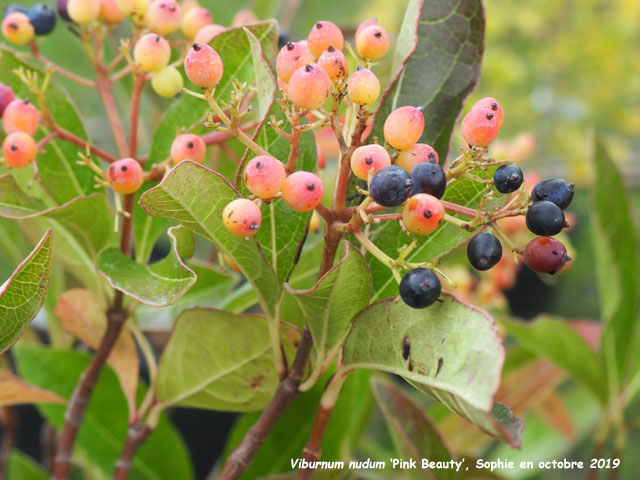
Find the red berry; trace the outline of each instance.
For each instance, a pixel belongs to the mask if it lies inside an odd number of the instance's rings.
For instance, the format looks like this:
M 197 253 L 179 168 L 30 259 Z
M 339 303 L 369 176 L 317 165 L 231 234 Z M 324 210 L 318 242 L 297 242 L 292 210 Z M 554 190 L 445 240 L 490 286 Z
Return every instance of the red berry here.
M 197 32 L 194 38 L 194 42 L 202 44 L 208 44 L 212 41 L 214 37 L 226 30 L 225 26 L 215 24 L 211 24 L 203 27 Z
M 15 95 L 10 87 L 6 84 L 0 83 L 0 118 L 2 118 L 4 111 L 9 104 L 15 99 Z
M 351 159 L 351 167 L 355 175 L 362 180 L 368 181 L 369 175 L 373 175 L 381 169 L 387 166 L 391 165 L 391 159 L 386 149 L 378 144 L 359 146 L 353 153 Z
M 423 133 L 425 120 L 422 112 L 422 108 L 418 108 L 411 106 L 404 106 L 398 108 L 391 112 L 385 121 L 383 129 L 385 140 L 394 148 L 398 150 L 407 150 L 417 143 Z
M 101 0 L 100 15 L 106 22 L 111 23 L 118 23 L 125 19 L 128 13 L 122 10 L 117 0 Z
M 154 33 L 150 33 L 143 36 L 136 42 L 133 54 L 136 64 L 145 72 L 158 72 L 167 66 L 169 62 L 171 54 L 171 48 L 169 42 L 160 35 Z
M 33 136 L 37 131 L 40 118 L 40 115 L 36 107 L 27 100 L 19 99 L 15 99 L 6 106 L 2 117 L 4 130 L 8 134 L 21 131 Z
M 288 84 L 288 95 L 291 102 L 304 109 L 312 110 L 319 108 L 325 103 L 329 96 L 331 89 L 331 83 L 329 77 L 325 71 L 316 64 L 311 63 L 304 66 L 295 71 L 291 77 Z
M 568 257 L 566 249 L 560 241 L 550 237 L 537 237 L 530 241 L 525 248 L 524 255 L 524 263 L 531 269 L 540 273 L 544 273 L 553 274 L 562 269 L 566 262 L 572 259 Z
M 155 0 L 150 4 L 146 14 L 146 22 L 152 32 L 163 35 L 171 33 L 179 29 L 182 22 L 180 6 L 176 1 L 170 0 Z
M 487 147 L 497 136 L 499 132 L 499 128 L 496 116 L 491 109 L 481 108 L 473 108 L 464 116 L 461 126 L 461 132 L 464 139 L 469 145 L 479 147 Z
M 286 178 L 286 173 L 283 163 L 273 157 L 263 155 L 253 158 L 247 165 L 244 172 L 244 180 L 246 185 L 250 192 L 260 198 L 266 199 L 270 199 L 279 193 Z
M 260 226 L 262 217 L 260 208 L 253 202 L 247 199 L 239 198 L 229 203 L 223 210 L 222 218 L 225 226 L 233 235 L 240 237 L 248 237 L 256 234 Z
M 424 235 L 429 234 L 435 231 L 444 217 L 445 211 L 441 202 L 435 197 L 431 195 L 423 193 L 419 193 L 409 198 L 403 210 L 403 221 L 407 229 L 412 232 L 417 234 Z
M 293 73 L 298 69 L 313 62 L 313 58 L 306 45 L 300 42 L 289 42 L 285 45 L 284 45 L 278 54 L 276 60 L 276 70 L 279 79 L 286 84 L 288 83 Z
M 313 26 L 307 38 L 309 51 L 313 54 L 314 58 L 318 58 L 321 54 L 331 46 L 338 50 L 342 50 L 344 43 L 344 38 L 340 29 L 334 24 L 328 21 L 320 21 Z
M 424 162 L 439 163 L 439 158 L 435 149 L 430 145 L 421 143 L 417 143 L 410 148 L 410 149 L 402 151 L 396 160 L 396 164 L 407 171 L 409 173 L 411 173 L 415 166 Z
M 380 91 L 380 84 L 378 79 L 374 73 L 367 69 L 358 66 L 358 70 L 350 77 L 348 84 L 348 95 L 351 101 L 359 105 L 368 105 L 374 103 L 378 98 Z
M 142 168 L 138 162 L 131 158 L 124 158 L 112 163 L 108 170 L 108 180 L 112 189 L 118 193 L 125 194 L 130 194 L 136 192 L 140 187 L 144 180 L 144 174 Z
M 8 135 L 3 142 L 3 155 L 8 165 L 15 168 L 22 168 L 32 163 L 36 158 L 38 149 L 36 144 L 31 136 L 23 132 L 15 132 Z
M 186 75 L 192 83 L 201 88 L 215 88 L 219 83 L 224 70 L 222 61 L 218 53 L 211 47 L 205 44 L 194 43 L 186 56 L 184 63 Z
M 318 65 L 325 70 L 331 80 L 335 80 L 343 78 L 346 78 L 349 72 L 349 68 L 348 63 L 343 53 L 331 46 L 326 51 L 321 54 L 318 61 Z
M 390 42 L 389 37 L 385 29 L 378 25 L 373 25 L 362 30 L 356 38 L 355 43 L 358 54 L 364 59 L 373 61 L 381 58 L 388 52 Z
M 68 0 L 67 5 L 67 12 L 72 21 L 78 24 L 85 24 L 97 20 L 100 14 L 101 2 L 100 0 Z
M 287 204 L 293 209 L 297 211 L 304 212 L 312 210 L 321 202 L 324 191 L 323 181 L 316 175 L 312 173 L 303 171 L 298 171 L 288 176 L 282 188 L 282 197 Z
M 27 15 L 18 11 L 14 11 L 6 16 L 2 22 L 1 28 L 3 36 L 10 42 L 17 45 L 25 45 L 35 38 L 35 31 Z
M 379 22 L 378 22 L 376 17 L 373 17 L 373 18 L 366 20 L 360 24 L 356 31 L 354 35 L 354 39 L 357 43 L 357 40 L 361 32 L 370 26 L 380 26 Z
M 495 98 L 491 97 L 486 97 L 479 100 L 473 105 L 472 109 L 489 109 L 493 111 L 496 117 L 498 128 L 501 128 L 504 118 L 504 113 L 502 108 L 499 102 Z
M 202 28 L 213 23 L 213 18 L 210 12 L 205 7 L 195 7 L 186 12 L 182 20 L 181 28 L 184 36 L 192 40 Z
M 171 148 L 171 157 L 174 163 L 178 163 L 184 160 L 190 160 L 199 163 L 203 163 L 206 153 L 206 147 L 205 143 L 200 136 L 192 134 L 184 134 L 177 137 L 173 142 Z

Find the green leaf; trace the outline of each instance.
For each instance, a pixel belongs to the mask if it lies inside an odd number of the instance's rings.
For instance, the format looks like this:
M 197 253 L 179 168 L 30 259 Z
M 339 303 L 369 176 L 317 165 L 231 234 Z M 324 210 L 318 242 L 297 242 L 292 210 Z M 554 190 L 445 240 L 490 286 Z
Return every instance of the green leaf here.
M 142 195 L 140 203 L 147 213 L 154 216 L 163 216 L 176 221 L 215 244 L 219 249 L 228 254 L 239 267 L 256 290 L 265 312 L 273 317 L 280 292 L 273 269 L 266 261 L 255 239 L 244 240 L 233 235 L 225 228 L 221 219 L 223 210 L 228 203 L 238 197 L 238 193 L 232 187 L 221 175 L 193 162 L 184 161 L 168 173 L 160 184 Z
M 374 134 L 382 138 L 382 127 L 385 119 L 392 110 L 404 105 L 423 106 L 426 121 L 424 132 L 420 141 L 434 146 L 443 162 L 447 157 L 453 127 L 465 100 L 474 89 L 479 79 L 484 42 L 485 16 L 481 0 L 454 2 L 447 0 L 418 1 L 412 0 L 409 5 L 402 28 L 393 62 L 394 68 L 403 65 L 384 94 L 377 112 L 374 127 Z
M 119 458 L 128 427 L 128 414 L 126 401 L 121 392 L 118 380 L 110 367 L 105 366 L 93 393 L 77 437 L 76 448 L 107 475 L 111 475 L 116 461 Z M 21 376 L 31 383 L 50 390 L 67 399 L 71 396 L 79 378 L 91 360 L 91 356 L 84 353 L 31 346 L 22 346 L 14 351 Z M 158 426 L 137 453 L 134 459 L 130 478 L 137 480 L 158 480 L 166 478 L 192 480 L 193 473 L 187 450 L 179 435 L 167 420 L 166 416 L 161 416 Z M 65 406 L 41 404 L 37 407 L 43 415 L 56 429 L 60 429 L 64 423 Z M 144 394 L 144 388 L 140 387 L 138 393 L 139 400 Z
M 7 474 L 7 480 L 48 480 L 49 476 L 45 470 L 36 461 L 19 451 L 15 450 L 10 453 L 8 458 L 6 476 Z
M 136 193 L 136 202 L 134 203 L 133 220 L 133 229 L 135 244 L 135 257 L 137 262 L 143 264 L 147 263 L 151 255 L 154 246 L 159 237 L 167 228 L 168 222 L 165 218 L 151 217 L 142 209 L 138 203 L 141 195 L 147 190 L 156 185 L 156 182 L 146 182 Z
M 27 326 L 37 314 L 44 303 L 50 279 L 52 266 L 52 231 L 48 230 L 29 256 L 21 263 L 11 276 L 0 288 L 0 353 L 4 352 L 15 343 L 22 334 Z
M 524 323 L 503 319 L 501 323 L 520 345 L 534 353 L 538 356 L 549 360 L 564 370 L 577 380 L 581 382 L 602 402 L 606 402 L 607 395 L 604 365 L 600 356 L 590 348 L 578 333 L 563 321 L 547 317 L 542 317 L 533 322 Z
M 371 387 L 377 404 L 383 415 L 399 457 L 405 459 L 413 459 L 420 465 L 422 458 L 427 458 L 431 461 L 440 462 L 449 462 L 452 458 L 436 426 L 426 414 L 423 407 L 418 404 L 398 386 L 386 379 L 375 377 L 371 379 Z M 445 479 L 456 479 L 460 477 L 453 469 L 444 469 L 430 474 L 437 473 L 438 478 Z M 409 478 L 425 478 L 425 471 L 420 467 L 409 472 Z
M 145 304 L 158 307 L 169 305 L 175 302 L 191 288 L 196 281 L 197 275 L 181 260 L 179 251 L 181 244 L 173 233 L 179 231 L 179 227 L 172 227 L 167 231 L 172 243 L 171 251 L 164 259 L 148 266 L 140 264 L 122 254 L 118 248 L 110 248 L 101 252 L 97 260 L 96 268 L 108 281 L 112 287 Z
M 514 446 L 519 446 L 520 420 L 510 418 L 504 408 L 493 403 L 493 396 L 499 385 L 502 366 L 504 359 L 504 351 L 491 317 L 483 311 L 462 302 L 450 294 L 444 294 L 439 302 L 426 309 L 413 309 L 397 299 L 387 299 L 371 305 L 356 317 L 343 350 L 343 364 L 346 369 L 371 369 L 389 372 L 401 376 L 418 389 L 440 401 L 450 409 L 478 426 L 490 434 Z
M 194 308 L 185 311 L 176 319 L 170 340 L 164 352 L 159 366 L 156 398 L 161 407 L 182 406 L 228 411 L 251 411 L 263 409 L 271 398 L 279 382 L 274 364 L 267 319 L 261 315 L 240 315 L 218 310 Z M 285 350 L 291 350 L 291 331 L 287 331 L 283 338 Z

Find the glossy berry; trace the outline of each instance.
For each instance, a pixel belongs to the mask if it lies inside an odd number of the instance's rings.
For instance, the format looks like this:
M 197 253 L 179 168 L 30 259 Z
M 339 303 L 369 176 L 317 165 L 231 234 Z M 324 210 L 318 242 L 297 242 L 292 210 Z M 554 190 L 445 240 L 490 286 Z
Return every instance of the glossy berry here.
M 398 157 L 395 164 L 406 170 L 409 173 L 419 164 L 424 162 L 439 163 L 439 158 L 435 149 L 430 145 L 421 143 L 417 143 L 407 150 L 402 151 Z
M 94 21 L 99 17 L 101 5 L 101 0 L 67 0 L 67 11 L 68 15 L 72 21 L 78 24 L 86 24 Z
M 24 6 L 20 4 L 16 3 L 13 3 L 3 7 L 3 16 L 6 16 L 14 12 L 19 12 L 24 14 L 28 14 L 28 9 Z
M 418 108 L 411 106 L 404 106 L 396 109 L 389 114 L 385 121 L 383 129 L 385 141 L 398 150 L 407 150 L 414 146 L 418 141 L 423 133 L 425 120 L 422 111 L 422 107 Z
M 437 229 L 444 217 L 445 211 L 444 207 L 437 197 L 424 193 L 419 193 L 410 197 L 406 203 L 403 212 L 403 222 L 407 229 L 412 232 L 421 235 L 426 235 L 431 233 Z
M 68 1 L 69 0 L 57 0 L 57 7 L 58 13 L 63 20 L 67 21 L 71 21 L 71 19 L 69 16 L 67 7 Z
M 16 132 L 8 135 L 3 142 L 3 152 L 4 158 L 8 165 L 14 168 L 22 168 L 32 163 L 36 158 L 38 149 L 36 144 L 31 136 L 23 132 Z
M 125 19 L 130 12 L 124 11 L 120 6 L 118 0 L 101 0 L 100 17 L 106 21 L 106 22 L 115 24 L 120 22 Z
M 180 72 L 175 67 L 167 66 L 165 68 L 155 73 L 151 80 L 151 84 L 154 91 L 159 95 L 166 98 L 172 98 L 180 93 L 184 85 L 184 81 Z
M 504 113 L 502 107 L 498 101 L 494 98 L 490 97 L 486 97 L 479 100 L 473 105 L 472 109 L 489 109 L 494 112 L 498 126 L 498 128 L 501 128 L 504 118 Z
M 213 38 L 226 30 L 224 26 L 216 24 L 211 24 L 203 27 L 197 32 L 194 38 L 195 43 L 205 44 L 209 44 L 213 39 Z
M 356 38 L 355 43 L 358 54 L 363 58 L 367 60 L 374 61 L 380 59 L 388 52 L 390 42 L 389 37 L 385 29 L 378 25 L 373 25 L 362 30 Z
M 557 234 L 564 228 L 570 226 L 566 223 L 563 211 L 555 204 L 549 201 L 537 201 L 528 210 L 526 216 L 526 224 L 528 229 L 534 234 L 544 236 L 552 236 Z
M 511 164 L 501 165 L 495 172 L 493 179 L 495 188 L 501 193 L 505 194 L 514 192 L 519 189 L 523 182 L 524 176 L 522 170 L 517 165 Z
M 29 19 L 34 28 L 36 35 L 47 35 L 54 29 L 56 22 L 56 17 L 54 9 L 49 5 L 44 3 L 40 3 L 29 9 L 28 14 Z
M 312 173 L 303 171 L 297 171 L 288 176 L 282 188 L 282 197 L 287 204 L 293 209 L 297 211 L 304 212 L 312 210 L 319 204 L 322 199 L 324 188 L 322 180 L 316 175 Z
M 1 29 L 2 29 L 2 33 L 6 40 L 16 45 L 24 45 L 30 42 L 34 38 L 35 34 L 34 28 L 30 22 L 28 17 L 26 14 L 16 11 L 8 15 L 3 19 Z
M 533 188 L 531 196 L 534 201 L 546 200 L 555 204 L 563 210 L 569 206 L 573 198 L 575 185 L 563 179 L 551 179 L 540 182 Z
M 499 128 L 495 114 L 492 110 L 483 108 L 473 108 L 464 116 L 461 126 L 461 132 L 464 139 L 469 145 L 479 147 L 486 147 L 493 142 L 499 132 Z
M 172 143 L 170 154 L 174 163 L 178 163 L 184 160 L 190 160 L 199 163 L 203 163 L 206 153 L 206 145 L 200 136 L 192 134 L 181 134 Z
M 345 78 L 348 76 L 349 68 L 347 60 L 342 51 L 335 49 L 332 45 L 328 49 L 321 54 L 318 60 L 318 64 L 328 75 L 331 80 L 335 80 Z
M 146 13 L 146 22 L 151 31 L 158 34 L 163 35 L 169 34 L 177 30 L 181 27 L 182 21 L 180 6 L 176 1 L 170 0 L 156 0 L 151 2 Z
M 153 33 L 149 33 L 142 36 L 136 43 L 134 49 L 133 56 L 136 63 L 144 72 L 156 72 L 161 70 L 167 66 L 169 62 L 171 54 L 171 48 L 169 42 L 160 35 Z
M 447 183 L 446 175 L 442 168 L 437 163 L 423 162 L 415 166 L 411 173 L 411 178 L 413 182 L 413 187 L 411 195 L 415 195 L 419 193 L 424 193 L 432 195 L 440 200 L 444 194 Z
M 138 162 L 131 158 L 124 158 L 112 163 L 108 170 L 108 180 L 111 187 L 115 192 L 123 194 L 131 194 L 137 191 L 143 183 L 144 175 L 142 168 Z
M 279 79 L 286 83 L 288 83 L 294 72 L 307 64 L 313 63 L 313 57 L 306 45 L 300 42 L 288 42 L 279 52 L 276 59 L 276 70 Z
M 351 157 L 351 168 L 354 174 L 359 178 L 368 182 L 369 175 L 373 175 L 383 168 L 391 165 L 391 159 L 386 149 L 380 145 L 376 144 L 371 144 L 358 147 L 353 153 Z
M 203 88 L 215 88 L 219 83 L 224 70 L 222 61 L 219 55 L 213 48 L 206 44 L 202 44 L 194 43 L 190 49 L 184 61 L 185 71 L 189 80 L 197 86 Z
M 403 301 L 409 306 L 413 308 L 419 309 L 428 307 L 438 300 L 441 292 L 441 285 L 439 280 L 435 273 L 430 269 L 422 268 L 418 268 L 408 272 L 401 280 L 399 288 L 400 295 Z
M 288 82 L 288 96 L 292 103 L 304 109 L 312 110 L 322 107 L 328 98 L 331 90 L 331 83 L 329 77 L 325 71 L 316 64 L 311 63 L 304 66 L 294 72 Z
M 347 90 L 349 99 L 356 104 L 361 105 L 368 105 L 374 103 L 378 98 L 380 91 L 380 84 L 378 79 L 375 74 L 368 69 L 358 67 L 358 69 L 349 79 Z
M 393 165 L 380 169 L 373 177 L 369 184 L 369 193 L 375 202 L 383 206 L 390 207 L 395 207 L 400 205 L 406 201 L 409 196 L 413 186 L 413 183 L 409 174 L 401 168 Z
M 476 269 L 480 271 L 485 271 L 490 269 L 498 263 L 502 257 L 502 247 L 499 240 L 492 234 L 488 232 L 482 232 L 473 237 L 467 246 L 467 257 L 471 265 Z
M 262 199 L 270 199 L 280 192 L 286 178 L 286 173 L 283 163 L 271 156 L 261 155 L 252 159 L 247 165 L 244 172 L 244 180 L 247 187 L 251 193 Z
M 31 136 L 34 136 L 38 128 L 40 115 L 36 107 L 27 100 L 19 99 L 14 99 L 5 109 L 2 118 L 4 131 L 8 134 L 20 131 L 26 133 Z
M 314 58 L 318 58 L 326 50 L 331 46 L 338 50 L 342 50 L 344 43 L 344 38 L 340 29 L 334 24 L 328 21 L 320 21 L 313 26 L 307 38 L 309 51 L 313 54 Z
M 247 199 L 239 198 L 229 203 L 223 210 L 222 218 L 225 226 L 232 234 L 238 237 L 249 237 L 255 235 L 258 231 L 261 223 L 262 217 L 260 208 L 253 202 Z
M 205 26 L 212 24 L 213 18 L 210 12 L 205 7 L 196 7 L 191 9 L 183 16 L 181 28 L 183 33 L 187 38 L 191 39 L 195 38 L 196 34 Z
M 368 27 L 373 26 L 380 26 L 379 22 L 378 22 L 376 17 L 372 17 L 374 18 L 368 19 L 366 20 L 359 25 L 354 35 L 354 39 L 357 43 L 358 36 L 359 38 L 360 33 Z
M 530 269 L 540 273 L 544 273 L 553 274 L 562 269 L 566 262 L 571 260 L 564 245 L 556 239 L 549 237 L 537 237 L 529 242 L 525 248 L 524 255 L 524 262 Z
M 4 111 L 9 104 L 15 99 L 15 95 L 10 87 L 6 84 L 0 83 L 0 118 L 2 118 Z

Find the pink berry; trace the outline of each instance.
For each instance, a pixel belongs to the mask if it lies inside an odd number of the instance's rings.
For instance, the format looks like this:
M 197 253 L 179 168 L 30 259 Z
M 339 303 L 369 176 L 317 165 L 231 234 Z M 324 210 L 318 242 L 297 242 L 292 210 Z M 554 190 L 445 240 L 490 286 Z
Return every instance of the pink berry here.
M 289 42 L 285 45 L 284 45 L 278 54 L 276 60 L 276 71 L 280 80 L 285 83 L 288 83 L 293 73 L 298 69 L 313 62 L 313 57 L 306 46 L 299 42 Z
M 156 72 L 161 70 L 169 64 L 171 53 L 171 48 L 169 42 L 160 35 L 153 33 L 148 33 L 140 38 L 136 43 L 133 56 L 136 63 L 144 72 Z
M 492 109 L 480 108 L 474 108 L 465 115 L 461 124 L 461 132 L 464 139 L 469 145 L 479 147 L 487 147 L 497 136 L 499 132 L 499 128 L 496 116 Z
M 5 17 L 2 22 L 1 28 L 3 36 L 10 42 L 17 45 L 26 45 L 35 38 L 35 31 L 27 15 L 16 10 Z
M 97 20 L 100 14 L 101 4 L 101 0 L 68 0 L 67 5 L 67 12 L 72 21 L 78 24 L 85 24 Z
M 492 110 L 495 114 L 498 125 L 498 128 L 501 128 L 504 118 L 504 112 L 500 104 L 495 98 L 491 97 L 486 97 L 479 100 L 473 105 L 472 109 L 480 108 L 481 109 L 483 108 Z
M 360 24 L 356 31 L 354 35 L 354 39 L 357 43 L 357 40 L 361 32 L 365 29 L 370 26 L 380 26 L 379 22 L 378 22 L 376 17 L 373 17 L 373 18 L 366 20 Z
M 287 204 L 293 209 L 297 211 L 304 212 L 312 210 L 321 202 L 324 191 L 323 181 L 316 175 L 312 173 L 304 171 L 298 171 L 288 176 L 282 188 L 282 197 Z
M 410 197 L 405 206 L 403 212 L 403 222 L 407 229 L 412 232 L 421 235 L 429 234 L 436 230 L 444 217 L 445 211 L 443 206 L 439 199 L 429 194 L 424 193 L 420 193 Z
M 279 193 L 286 178 L 286 173 L 283 163 L 273 157 L 262 155 L 254 158 L 247 164 L 244 173 L 244 180 L 247 187 L 251 193 L 262 199 L 270 199 Z
M 364 59 L 373 61 L 381 58 L 388 52 L 390 42 L 389 37 L 385 29 L 378 25 L 373 25 L 362 30 L 356 38 L 356 49 L 359 55 Z
M 118 23 L 125 19 L 128 13 L 122 10 L 117 0 L 101 0 L 100 15 L 106 22 L 111 23 Z
M 353 153 L 351 159 L 351 166 L 352 170 L 357 177 L 363 180 L 368 181 L 370 175 L 374 174 L 381 169 L 387 166 L 391 165 L 391 159 L 386 149 L 380 145 L 376 144 L 371 144 L 358 147 Z
M 554 274 L 562 269 L 566 262 L 571 260 L 564 245 L 559 241 L 550 237 L 537 237 L 530 241 L 525 248 L 524 255 L 524 263 L 531 269 L 537 272 L 542 273 Z
M 178 3 L 172 0 L 155 0 L 150 4 L 146 14 L 146 22 L 152 32 L 163 35 L 171 33 L 179 29 L 182 22 L 180 7 Z
M 318 60 L 318 65 L 325 70 L 331 80 L 335 80 L 343 78 L 346 78 L 349 72 L 349 68 L 348 63 L 343 53 L 331 46 L 326 51 L 321 54 Z
M 20 131 L 26 133 L 31 136 L 34 136 L 38 128 L 40 115 L 36 107 L 27 100 L 19 99 L 15 99 L 6 106 L 2 118 L 4 131 L 8 134 Z
M 349 79 L 347 91 L 350 100 L 359 105 L 368 105 L 374 103 L 378 98 L 380 91 L 380 84 L 378 79 L 375 74 L 368 69 L 363 68 L 359 66 L 356 72 Z
M 3 142 L 3 155 L 8 165 L 14 168 L 22 168 L 32 163 L 35 159 L 37 155 L 38 149 L 36 144 L 32 137 L 26 133 L 22 132 L 15 132 L 8 135 Z
M 202 28 L 213 23 L 213 18 L 210 12 L 205 7 L 196 7 L 189 10 L 183 17 L 181 26 L 183 34 L 189 39 L 193 39 Z
M 4 111 L 9 104 L 15 99 L 15 95 L 10 87 L 6 84 L 0 83 L 0 118 L 2 118 Z
M 190 160 L 198 163 L 202 163 L 206 155 L 206 145 L 200 136 L 192 134 L 181 134 L 172 143 L 170 154 L 174 163 L 178 163 L 184 160 Z
M 108 170 L 108 180 L 110 185 L 115 192 L 123 194 L 131 194 L 137 191 L 144 181 L 144 174 L 142 168 L 138 162 L 131 158 L 124 158 L 112 163 Z
M 238 27 L 255 23 L 259 20 L 252 11 L 244 9 L 237 12 L 234 16 L 232 20 L 232 27 Z
M 194 38 L 195 43 L 205 44 L 209 44 L 213 39 L 215 37 L 226 30 L 224 26 L 215 24 L 211 24 L 203 27 L 197 32 Z
M 412 106 L 404 106 L 398 108 L 391 112 L 385 121 L 383 129 L 385 140 L 394 148 L 398 150 L 407 150 L 417 143 L 423 132 L 425 122 L 421 107 L 417 108 Z
M 203 88 L 214 88 L 218 85 L 223 74 L 223 64 L 219 55 L 213 48 L 206 44 L 194 43 L 190 49 L 184 61 L 185 71 L 189 80 L 197 86 Z
M 410 148 L 410 149 L 402 151 L 396 160 L 396 164 L 405 170 L 410 173 L 417 164 L 425 162 L 439 163 L 439 158 L 437 152 L 431 145 L 421 143 L 417 143 Z
M 226 228 L 234 235 L 240 237 L 249 237 L 255 235 L 259 229 L 262 217 L 260 208 L 253 202 L 247 199 L 241 198 L 232 201 L 224 208 L 222 216 L 223 222 Z
M 319 108 L 325 103 L 329 96 L 331 89 L 331 83 L 329 77 L 325 71 L 316 64 L 307 64 L 294 72 L 289 81 L 288 86 L 288 95 L 291 102 L 304 109 L 312 110 Z
M 308 47 L 314 58 L 318 58 L 321 54 L 331 46 L 338 50 L 342 50 L 344 43 L 344 38 L 340 29 L 334 24 L 328 21 L 320 21 L 313 26 L 307 38 Z

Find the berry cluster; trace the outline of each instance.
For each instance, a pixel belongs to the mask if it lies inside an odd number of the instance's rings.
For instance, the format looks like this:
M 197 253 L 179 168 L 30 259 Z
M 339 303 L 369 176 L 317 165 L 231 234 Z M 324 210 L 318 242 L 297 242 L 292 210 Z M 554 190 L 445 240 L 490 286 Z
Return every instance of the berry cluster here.
M 35 161 L 38 151 L 38 147 L 33 137 L 38 129 L 40 121 L 40 114 L 36 107 L 27 99 L 18 99 L 10 87 L 4 84 L 0 84 L 0 116 L 6 136 L 3 142 L 3 153 L 4 159 L 9 166 L 15 168 L 26 167 Z

